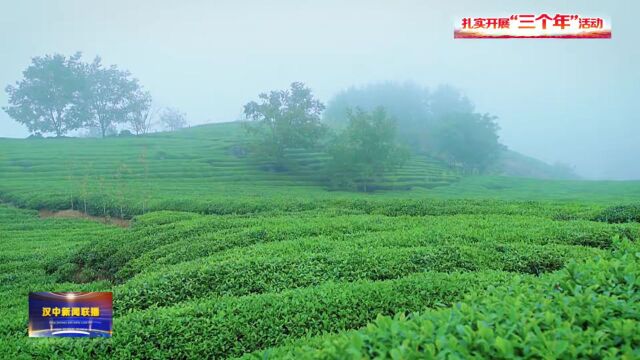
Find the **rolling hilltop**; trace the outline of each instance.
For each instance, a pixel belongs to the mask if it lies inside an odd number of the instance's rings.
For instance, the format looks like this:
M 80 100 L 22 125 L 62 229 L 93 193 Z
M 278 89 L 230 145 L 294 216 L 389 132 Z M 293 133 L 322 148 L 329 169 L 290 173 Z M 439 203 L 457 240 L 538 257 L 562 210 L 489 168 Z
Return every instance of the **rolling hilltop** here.
M 289 155 L 292 160 L 290 168 L 287 172 L 269 171 L 269 163 L 261 163 L 247 156 L 243 142 L 243 133 L 238 122 L 201 126 L 170 133 L 161 133 L 140 137 L 114 137 L 103 139 L 88 139 L 70 138 L 58 139 L 0 140 L 0 197 L 33 207 L 44 207 L 52 209 L 69 208 L 73 200 L 74 208 L 88 200 L 91 212 L 97 214 L 104 198 L 110 198 L 107 208 L 125 206 L 127 216 L 142 212 L 143 202 L 154 208 L 175 208 L 168 203 L 180 204 L 193 200 L 197 202 L 206 199 L 213 200 L 220 197 L 260 197 L 273 195 L 327 197 L 323 164 L 324 154 L 291 151 Z M 403 167 L 374 186 L 378 189 L 393 190 L 426 189 L 447 185 L 459 180 L 460 176 L 436 160 L 415 156 Z M 124 204 L 114 204 L 119 197 Z

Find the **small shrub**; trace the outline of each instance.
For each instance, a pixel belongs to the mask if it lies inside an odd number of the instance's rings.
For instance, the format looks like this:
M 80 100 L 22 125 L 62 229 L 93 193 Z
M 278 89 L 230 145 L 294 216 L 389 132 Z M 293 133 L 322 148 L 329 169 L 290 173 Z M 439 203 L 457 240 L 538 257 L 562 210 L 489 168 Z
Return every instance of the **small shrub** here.
M 640 204 L 631 204 L 629 205 L 622 205 L 610 207 L 604 210 L 598 215 L 596 216 L 594 220 L 603 222 L 614 223 L 640 222 Z

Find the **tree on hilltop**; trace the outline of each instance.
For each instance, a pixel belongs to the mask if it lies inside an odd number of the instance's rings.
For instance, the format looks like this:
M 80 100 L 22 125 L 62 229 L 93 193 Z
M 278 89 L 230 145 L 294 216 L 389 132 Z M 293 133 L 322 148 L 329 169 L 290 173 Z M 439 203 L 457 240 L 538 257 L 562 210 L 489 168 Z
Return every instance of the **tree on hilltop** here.
M 259 94 L 259 102 L 251 101 L 244 106 L 244 114 L 246 121 L 243 126 L 252 137 L 252 145 L 256 153 L 260 154 L 275 163 L 277 169 L 285 169 L 285 150 L 295 148 L 310 149 L 316 146 L 325 134 L 326 128 L 321 122 L 321 114 L 324 109 L 324 105 L 314 97 L 310 89 L 300 82 L 293 82 L 289 89 Z
M 165 108 L 163 112 L 161 113 L 160 118 L 160 122 L 164 128 L 170 131 L 174 131 L 183 128 L 187 126 L 186 115 L 185 113 L 181 112 L 177 109 L 173 108 Z
M 328 151 L 331 157 L 328 164 L 330 182 L 335 186 L 343 188 L 354 188 L 366 192 L 371 190 L 370 184 L 381 179 L 389 172 L 402 166 L 409 156 L 408 151 L 396 142 L 396 125 L 394 120 L 387 116 L 386 111 L 380 107 L 370 112 L 362 110 L 348 111 L 348 124 L 345 130 L 336 137 L 329 147 Z
M 81 62 L 81 52 L 68 57 L 58 54 L 33 58 L 31 63 L 23 73 L 23 79 L 5 88 L 9 98 L 9 106 L 3 108 L 11 118 L 24 125 L 33 133 L 52 133 L 59 137 L 70 131 L 82 128 L 98 128 L 102 137 L 106 136 L 118 123 L 139 122 L 148 114 L 151 101 L 150 95 L 128 71 L 120 70 L 114 65 L 107 67 L 103 66 L 100 58 L 96 57 L 92 63 Z
M 487 114 L 469 113 L 448 113 L 435 124 L 430 135 L 433 153 L 450 162 L 458 165 L 466 172 L 483 172 L 496 162 L 504 147 L 499 141 L 497 133 L 499 127 L 495 121 L 496 117 Z
M 151 104 L 151 97 L 149 93 L 143 90 L 137 79 L 131 77 L 131 73 L 125 70 L 120 70 L 114 65 L 103 67 L 100 57 L 96 57 L 92 63 L 85 66 L 85 82 L 84 93 L 82 97 L 83 107 L 87 115 L 87 124 L 97 126 L 100 130 L 103 138 L 112 125 L 131 121 L 131 117 L 147 112 Z
M 31 63 L 23 73 L 23 79 L 5 88 L 8 95 L 9 106 L 3 108 L 11 118 L 27 127 L 31 133 L 52 133 L 59 137 L 64 135 L 68 132 L 80 128 L 83 124 L 84 115 L 80 106 L 83 87 L 82 65 L 80 61 L 81 54 L 77 53 L 67 58 L 59 54 L 49 55 L 33 58 Z

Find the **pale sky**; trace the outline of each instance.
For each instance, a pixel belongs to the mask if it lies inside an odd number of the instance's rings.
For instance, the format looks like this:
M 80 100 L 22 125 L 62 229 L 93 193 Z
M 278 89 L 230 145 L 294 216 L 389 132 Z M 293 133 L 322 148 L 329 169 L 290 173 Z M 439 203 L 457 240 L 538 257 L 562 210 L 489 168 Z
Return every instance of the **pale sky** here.
M 191 124 L 237 120 L 244 103 L 254 99 L 259 92 L 286 87 L 291 81 L 304 81 L 326 103 L 335 93 L 350 86 L 389 80 L 408 81 L 431 87 L 446 82 L 463 90 L 481 111 L 499 116 L 502 142 L 512 149 L 551 163 L 558 161 L 575 165 L 579 174 L 589 178 L 640 179 L 640 118 L 637 102 L 640 97 L 639 39 L 640 27 L 636 20 L 640 5 L 635 1 L 506 1 L 494 0 L 432 1 L 423 0 L 225 1 L 168 0 L 106 1 L 68 0 L 2 0 L 0 7 L 0 86 L 5 86 L 18 80 L 32 57 L 56 52 L 68 55 L 81 50 L 88 61 L 99 53 L 105 62 L 131 71 L 153 95 L 158 105 L 175 107 L 185 112 Z M 528 12 L 570 13 L 611 18 L 614 38 L 610 40 L 453 40 L 454 19 L 464 17 L 509 15 Z M 25 137 L 29 132 L 2 112 L 0 116 L 0 137 Z M 1 91 L 0 106 L 6 105 L 6 93 Z

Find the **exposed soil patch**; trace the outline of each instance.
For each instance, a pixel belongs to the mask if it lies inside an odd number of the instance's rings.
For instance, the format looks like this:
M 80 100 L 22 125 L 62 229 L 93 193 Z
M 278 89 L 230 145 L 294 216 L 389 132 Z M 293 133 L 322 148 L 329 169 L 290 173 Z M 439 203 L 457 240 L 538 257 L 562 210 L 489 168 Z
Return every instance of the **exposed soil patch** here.
M 40 209 L 39 214 L 40 218 L 79 218 L 86 219 L 106 224 L 116 225 L 117 226 L 127 228 L 130 226 L 130 221 L 124 219 L 108 217 L 101 217 L 88 215 L 76 210 L 69 210 L 53 211 L 45 209 Z

